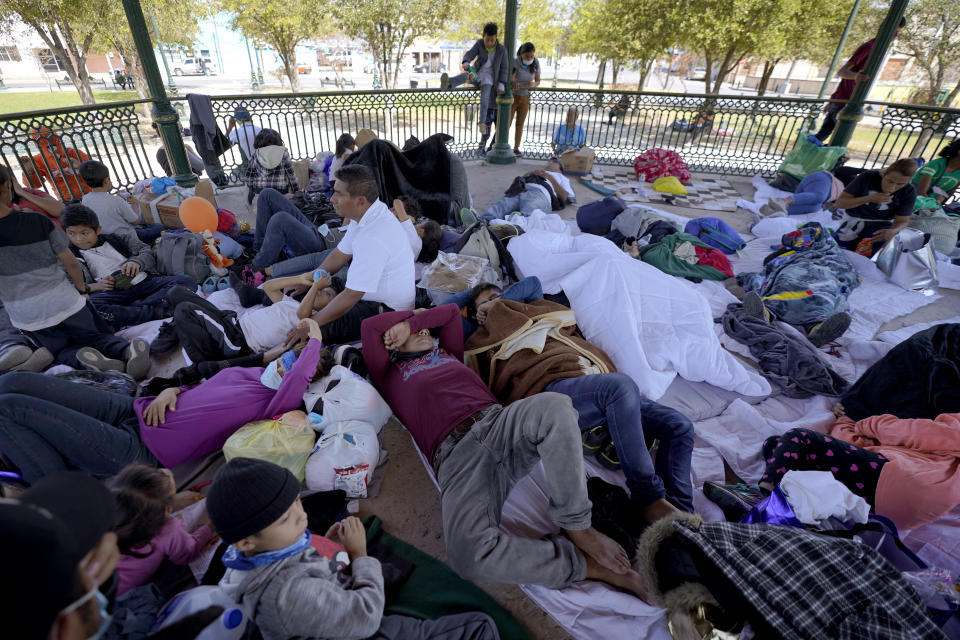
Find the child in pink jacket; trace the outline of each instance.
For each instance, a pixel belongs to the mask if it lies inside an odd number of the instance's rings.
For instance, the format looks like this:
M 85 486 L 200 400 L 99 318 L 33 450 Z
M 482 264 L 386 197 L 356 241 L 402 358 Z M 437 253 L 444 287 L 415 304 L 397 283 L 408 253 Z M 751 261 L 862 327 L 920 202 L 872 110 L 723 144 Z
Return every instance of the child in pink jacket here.
M 182 520 L 171 516 L 176 488 L 171 471 L 153 467 L 140 463 L 134 463 L 123 468 L 120 473 L 108 482 L 115 495 L 119 515 L 113 529 L 118 537 L 118 544 L 121 554 L 117 567 L 118 582 L 117 595 L 148 583 L 167 557 L 173 564 L 186 565 L 197 557 L 214 536 L 211 524 L 205 524 L 192 533 L 188 532 Z

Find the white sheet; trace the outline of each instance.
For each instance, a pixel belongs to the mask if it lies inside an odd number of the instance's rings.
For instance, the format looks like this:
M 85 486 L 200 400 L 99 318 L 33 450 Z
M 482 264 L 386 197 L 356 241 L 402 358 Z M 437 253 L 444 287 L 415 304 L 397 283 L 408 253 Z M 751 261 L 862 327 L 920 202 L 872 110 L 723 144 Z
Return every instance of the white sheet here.
M 570 300 L 580 327 L 588 340 L 604 349 L 611 357 L 619 370 L 631 376 L 648 398 L 660 398 L 678 373 L 689 381 L 705 381 L 718 387 L 750 396 L 765 396 L 771 392 L 769 383 L 755 372 L 749 371 L 720 345 L 714 330 L 713 314 L 707 300 L 688 282 L 668 275 L 649 265 L 629 257 L 607 240 L 587 234 L 573 236 L 534 230 L 512 240 L 508 248 L 525 276 L 535 275 L 540 279 L 545 292 L 556 293 L 562 289 Z

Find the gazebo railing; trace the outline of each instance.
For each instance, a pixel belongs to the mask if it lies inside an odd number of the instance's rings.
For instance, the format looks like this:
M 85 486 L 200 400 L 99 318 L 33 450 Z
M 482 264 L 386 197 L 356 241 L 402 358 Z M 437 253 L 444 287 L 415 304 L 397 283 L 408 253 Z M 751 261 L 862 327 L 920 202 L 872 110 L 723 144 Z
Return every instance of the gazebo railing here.
M 557 89 L 538 89 L 531 91 L 531 107 L 525 124 L 521 146 L 524 157 L 547 158 L 553 154 L 554 133 L 572 107 L 599 164 L 629 165 L 642 150 L 658 147 L 678 151 L 693 171 L 724 174 L 772 176 L 799 136 L 813 128 L 823 103 L 813 99 Z M 339 134 L 372 128 L 379 136 L 401 147 L 411 136 L 421 140 L 437 132 L 453 136 L 448 148 L 465 159 L 481 159 L 477 121 L 479 94 L 473 90 L 410 90 L 237 95 L 212 97 L 214 116 L 223 132 L 237 107 L 245 107 L 258 126 L 277 129 L 294 159 L 308 159 L 333 150 Z M 55 139 L 109 165 L 114 186 L 125 189 L 143 179 L 163 174 L 155 156 L 161 142 L 150 127 L 149 99 L 72 108 L 0 115 L 0 162 L 14 169 L 18 177 L 26 168 L 48 177 L 58 170 L 40 155 L 38 143 Z M 960 110 L 898 104 L 868 103 L 867 112 L 848 147 L 849 164 L 870 168 L 882 166 L 901 156 L 933 158 L 940 146 L 960 135 Z M 240 180 L 243 157 L 235 145 L 220 158 L 231 180 Z M 62 184 L 51 178 L 44 185 L 53 195 L 68 200 L 79 194 L 60 193 Z M 173 102 L 184 115 L 183 126 L 189 126 L 187 101 L 179 99 Z

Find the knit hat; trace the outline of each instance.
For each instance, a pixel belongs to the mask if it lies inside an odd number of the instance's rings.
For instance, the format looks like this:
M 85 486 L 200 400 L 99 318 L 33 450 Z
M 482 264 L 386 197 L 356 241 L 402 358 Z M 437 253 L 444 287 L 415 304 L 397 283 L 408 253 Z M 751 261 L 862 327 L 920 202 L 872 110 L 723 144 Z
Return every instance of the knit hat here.
M 248 536 L 259 533 L 280 518 L 290 507 L 299 495 L 300 483 L 290 471 L 273 463 L 256 459 L 239 457 L 232 459 L 217 471 L 207 498 L 207 511 L 215 529 L 225 543 L 232 544 Z

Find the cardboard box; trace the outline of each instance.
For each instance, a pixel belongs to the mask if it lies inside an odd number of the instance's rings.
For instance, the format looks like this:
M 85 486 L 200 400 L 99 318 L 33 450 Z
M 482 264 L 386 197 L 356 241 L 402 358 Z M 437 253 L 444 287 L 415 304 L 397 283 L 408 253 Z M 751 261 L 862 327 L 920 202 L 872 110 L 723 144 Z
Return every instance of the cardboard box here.
M 210 202 L 215 208 L 219 208 L 215 196 L 215 191 L 213 183 L 208 179 L 204 178 L 204 179 L 199 180 L 195 188 L 195 195 L 203 198 Z
M 357 134 L 355 138 L 355 142 L 358 149 L 363 147 L 366 143 L 374 139 L 377 139 L 378 137 L 377 133 L 370 129 L 366 128 L 360 130 Z
M 582 147 L 582 148 L 565 152 L 561 156 L 561 161 L 563 165 L 563 171 L 564 175 L 581 176 L 587 175 L 591 170 L 594 163 L 595 153 L 593 149 L 588 147 Z
M 159 218 L 158 222 L 166 227 L 177 228 L 185 228 L 179 216 L 179 208 L 180 200 L 175 193 L 168 193 L 156 203 L 156 208 Z
M 130 203 L 134 210 L 139 213 L 142 219 L 145 224 L 154 224 L 160 222 L 156 218 L 151 208 L 151 203 L 164 197 L 164 195 L 156 195 L 148 189 L 137 195 L 131 197 Z
M 309 185 L 309 160 L 297 160 L 292 163 L 297 182 L 300 190 L 306 190 Z

